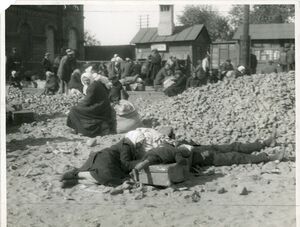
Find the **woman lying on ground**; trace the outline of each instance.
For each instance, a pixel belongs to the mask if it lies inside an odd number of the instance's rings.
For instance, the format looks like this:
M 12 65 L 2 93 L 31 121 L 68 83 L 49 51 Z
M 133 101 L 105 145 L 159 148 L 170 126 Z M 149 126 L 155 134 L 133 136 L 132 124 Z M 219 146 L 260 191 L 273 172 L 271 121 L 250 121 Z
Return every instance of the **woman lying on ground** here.
M 68 187 L 73 186 L 77 184 L 79 179 L 87 178 L 92 179 L 99 184 L 115 186 L 122 184 L 125 180 L 129 178 L 129 174 L 131 170 L 135 167 L 141 158 L 140 150 L 142 150 L 142 144 L 145 138 L 141 132 L 135 131 L 131 131 L 119 142 L 109 148 L 106 148 L 100 151 L 95 153 L 91 153 L 89 157 L 85 163 L 79 168 L 75 168 L 71 171 L 67 172 L 63 175 L 61 180 L 63 183 L 62 187 Z
M 100 135 L 106 135 L 110 133 L 111 125 L 111 116 L 112 112 L 108 95 L 108 90 L 102 82 L 98 80 L 94 80 L 92 74 L 84 73 L 81 78 L 82 82 L 84 86 L 83 91 L 86 95 L 82 101 L 78 103 L 78 105 L 71 108 L 67 120 L 67 126 L 75 130 L 75 133 L 80 133 L 85 136 L 92 137 Z

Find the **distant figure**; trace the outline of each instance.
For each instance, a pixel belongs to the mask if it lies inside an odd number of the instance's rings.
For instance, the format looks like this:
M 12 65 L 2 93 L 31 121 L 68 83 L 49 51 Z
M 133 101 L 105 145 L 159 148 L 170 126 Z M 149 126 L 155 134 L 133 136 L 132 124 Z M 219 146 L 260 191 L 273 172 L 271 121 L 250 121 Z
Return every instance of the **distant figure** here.
M 20 72 L 22 69 L 22 60 L 18 52 L 17 53 L 17 48 L 13 47 L 11 53 L 7 58 L 6 65 L 6 69 L 7 79 L 10 76 L 12 71 Z
M 133 65 L 132 69 L 131 76 L 135 76 L 137 75 L 141 76 L 141 69 L 142 67 L 141 63 L 137 60 L 136 60 Z
M 9 84 L 14 87 L 20 88 L 21 90 L 22 86 L 21 83 L 21 79 L 20 72 L 18 71 L 13 70 L 12 72 L 11 70 L 11 74 L 9 78 Z
M 237 67 L 237 69 L 235 71 L 235 78 L 236 78 L 246 75 L 246 68 L 245 67 L 241 65 L 242 66 Z
M 265 65 L 264 66 L 262 70 L 261 71 L 262 74 L 266 74 L 277 73 L 277 69 L 276 65 L 274 65 L 272 60 L 269 60 L 267 64 Z
M 187 79 L 186 88 L 187 89 L 193 87 L 200 87 L 202 84 L 201 78 L 200 80 L 195 72 L 194 74 L 193 72 L 192 76 L 191 76 Z
M 41 94 L 50 95 L 48 94 L 53 95 L 58 91 L 59 87 L 59 80 L 57 76 L 52 72 L 50 71 L 48 71 L 44 74 L 46 74 L 46 81 L 43 93 Z
M 223 79 L 229 71 L 234 71 L 233 65 L 231 63 L 231 59 L 227 59 L 220 67 L 221 80 L 222 79 Z
M 150 61 L 150 65 L 149 72 L 148 81 L 146 81 L 147 85 L 149 85 L 153 86 L 153 82 L 156 76 L 156 75 L 161 68 L 161 57 L 157 49 L 154 49 L 152 52 Z
M 119 103 L 120 100 L 123 99 L 127 100 L 129 97 L 128 93 L 125 91 L 120 81 L 119 81 L 117 76 L 114 76 L 109 78 L 112 84 L 111 88 L 109 92 L 109 98 L 111 103 L 115 104 Z
M 50 71 L 51 72 L 53 71 L 52 64 L 49 58 L 50 57 L 50 53 L 46 52 L 44 57 L 42 61 L 42 65 L 44 70 L 44 72 Z
M 112 58 L 110 63 L 108 67 L 108 77 L 110 77 L 117 76 L 120 80 L 121 76 L 121 63 L 123 60 L 119 56 L 115 54 L 113 58 Z
M 53 62 L 53 71 L 56 75 L 57 74 L 61 59 L 65 54 L 65 49 L 63 48 L 61 48 L 61 51 L 59 55 L 57 55 Z
M 183 71 L 177 70 L 174 75 L 175 77 L 175 83 L 171 85 L 171 86 L 164 90 L 164 92 L 167 96 L 172 97 L 170 96 L 175 96 L 181 93 L 185 90 L 186 86 L 186 82 L 187 80 L 186 76 L 181 72 Z
M 78 90 L 81 93 L 83 93 L 83 86 L 81 80 L 81 71 L 78 69 L 76 69 L 72 72 L 70 80 L 68 84 L 68 88 L 70 89 L 70 93 L 75 94 L 73 93 L 77 93 Z M 75 91 L 76 89 L 77 91 Z
M 153 83 L 155 91 L 162 91 L 163 89 L 163 83 L 165 79 L 166 78 L 170 76 L 171 76 L 172 70 L 171 72 L 171 67 L 170 65 L 166 63 L 164 67 L 160 69 L 161 70 L 157 73 Z
M 252 74 L 256 74 L 257 62 L 258 64 L 257 59 L 256 55 L 251 53 L 250 56 L 250 73 Z
M 61 81 L 60 84 L 60 88 L 59 92 L 68 94 L 68 84 L 70 80 L 72 72 L 76 68 L 76 64 L 75 53 L 73 50 L 69 49 L 66 50 L 66 55 L 62 57 L 58 70 L 57 75 Z
M 287 69 L 288 71 L 295 70 L 295 47 L 293 43 L 290 48 L 287 52 Z
M 280 66 L 282 72 L 286 72 L 287 70 L 287 55 L 286 51 L 284 47 L 281 47 L 280 54 L 279 62 Z
M 195 75 L 196 73 L 195 77 L 199 79 L 197 80 L 200 80 L 201 85 L 205 85 L 207 82 L 207 73 L 204 71 L 203 66 L 203 62 L 200 60 L 198 60 L 197 63 L 197 65 L 195 69 L 194 70 Z
M 131 76 L 133 65 L 133 63 L 131 59 L 130 58 L 126 58 L 124 63 L 123 64 L 121 68 L 121 78 L 125 78 L 126 77 Z
M 209 75 L 209 68 L 210 64 L 209 62 L 210 58 L 210 54 L 207 52 L 205 56 L 202 60 L 202 66 L 203 70 L 208 78 Z

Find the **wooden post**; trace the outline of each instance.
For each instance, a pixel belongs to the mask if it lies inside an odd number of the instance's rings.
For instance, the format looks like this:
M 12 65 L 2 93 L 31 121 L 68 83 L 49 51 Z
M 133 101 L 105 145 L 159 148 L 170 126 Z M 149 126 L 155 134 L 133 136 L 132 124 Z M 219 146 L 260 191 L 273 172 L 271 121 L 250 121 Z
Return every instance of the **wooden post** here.
M 249 26 L 249 5 L 244 5 L 244 13 L 243 30 L 243 34 L 241 37 L 241 47 L 240 64 L 242 65 L 249 69 L 250 65 L 250 45 Z

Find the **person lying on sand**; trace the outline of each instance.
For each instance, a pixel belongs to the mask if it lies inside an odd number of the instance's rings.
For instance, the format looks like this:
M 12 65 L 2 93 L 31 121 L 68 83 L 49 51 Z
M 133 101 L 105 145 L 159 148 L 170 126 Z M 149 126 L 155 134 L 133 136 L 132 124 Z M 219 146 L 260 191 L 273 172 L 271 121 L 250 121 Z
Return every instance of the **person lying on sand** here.
M 160 164 L 177 163 L 183 165 L 187 165 L 190 160 L 190 167 L 201 166 L 226 166 L 236 164 L 246 164 L 253 163 L 253 164 L 278 160 L 282 160 L 283 156 L 283 153 L 279 153 L 274 155 L 269 155 L 265 152 L 261 152 L 258 154 L 252 154 L 252 152 L 257 152 L 267 147 L 272 147 L 276 145 L 276 131 L 274 131 L 271 137 L 261 143 L 259 142 L 249 143 L 245 144 L 236 142 L 236 143 L 220 145 L 197 145 L 193 142 L 182 141 L 178 143 L 177 147 L 174 147 L 169 144 L 163 144 L 158 147 L 153 149 L 146 153 L 141 162 L 136 165 L 129 175 L 136 181 L 138 181 L 139 172 L 151 165 Z

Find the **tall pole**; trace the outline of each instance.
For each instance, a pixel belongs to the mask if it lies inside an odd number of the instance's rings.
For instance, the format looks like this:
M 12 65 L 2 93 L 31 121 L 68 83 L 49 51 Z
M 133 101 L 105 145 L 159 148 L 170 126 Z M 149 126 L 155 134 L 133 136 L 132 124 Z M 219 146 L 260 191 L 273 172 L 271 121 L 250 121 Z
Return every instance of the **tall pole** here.
M 248 5 L 244 5 L 244 11 L 243 30 L 243 34 L 241 37 L 241 47 L 240 64 L 242 65 L 249 69 L 250 67 L 250 46 L 249 27 L 249 10 L 250 6 Z

